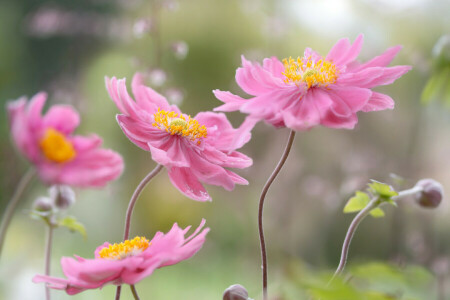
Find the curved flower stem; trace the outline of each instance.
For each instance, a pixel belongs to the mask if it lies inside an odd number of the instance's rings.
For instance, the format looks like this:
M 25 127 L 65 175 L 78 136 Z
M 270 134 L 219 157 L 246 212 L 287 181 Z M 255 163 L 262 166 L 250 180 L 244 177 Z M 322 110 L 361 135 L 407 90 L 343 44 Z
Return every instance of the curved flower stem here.
M 345 267 L 347 260 L 349 249 L 350 244 L 356 230 L 358 226 L 361 222 L 370 212 L 370 211 L 378 206 L 378 197 L 375 197 L 368 203 L 366 207 L 359 212 L 355 217 L 350 225 L 345 238 L 344 241 L 341 254 L 340 262 L 332 278 L 328 283 L 328 285 L 333 281 L 335 277 L 341 274 Z
M 260 198 L 259 202 L 258 221 L 259 235 L 261 247 L 262 268 L 263 290 L 263 299 L 266 300 L 267 298 L 267 257 L 265 243 L 263 228 L 263 209 L 265 197 L 271 185 L 277 176 L 286 161 L 293 143 L 295 136 L 295 131 L 291 129 L 289 136 L 285 149 L 276 167 L 270 176 L 263 188 Z
M 125 224 L 124 237 L 123 239 L 126 240 L 129 238 L 129 234 L 130 230 L 132 214 L 133 214 L 134 207 L 141 193 L 148 183 L 162 170 L 163 166 L 159 164 L 139 183 L 131 198 L 127 209 L 126 216 Z M 116 290 L 116 300 L 120 300 L 121 286 L 119 285 Z
M 345 267 L 347 260 L 349 249 L 350 244 L 356 230 L 358 226 L 365 217 L 369 214 L 371 210 L 379 206 L 380 204 L 377 196 L 368 203 L 366 207 L 357 214 L 350 225 L 345 238 L 344 241 L 341 254 L 340 262 L 333 276 L 328 283 L 328 285 L 333 281 L 335 277 L 341 274 Z M 415 186 L 413 188 L 399 192 L 398 195 L 391 198 L 392 200 L 397 201 L 404 197 L 415 194 L 421 192 L 424 188 Z M 386 202 L 380 203 L 382 204 Z
M 130 288 L 134 297 L 135 300 L 140 300 L 140 299 L 137 293 L 136 289 L 134 285 L 130 285 Z
M 13 215 L 16 207 L 23 193 L 31 181 L 35 173 L 35 169 L 29 169 L 25 175 L 21 179 L 12 198 L 8 204 L 3 215 L 2 220 L 0 227 L 0 256 L 1 254 L 7 230 Z
M 51 253 L 53 237 L 54 226 L 50 223 L 48 223 L 47 240 L 47 242 L 45 250 L 45 275 L 48 276 L 50 275 L 51 261 Z M 50 288 L 46 285 L 45 289 L 46 299 L 46 300 L 50 300 Z
M 124 240 L 127 240 L 129 237 L 132 213 L 133 213 L 134 207 L 141 193 L 145 187 L 151 180 L 154 177 L 162 170 L 163 166 L 158 164 L 139 184 L 133 194 L 131 198 L 127 209 L 126 216 L 125 225 L 124 236 Z

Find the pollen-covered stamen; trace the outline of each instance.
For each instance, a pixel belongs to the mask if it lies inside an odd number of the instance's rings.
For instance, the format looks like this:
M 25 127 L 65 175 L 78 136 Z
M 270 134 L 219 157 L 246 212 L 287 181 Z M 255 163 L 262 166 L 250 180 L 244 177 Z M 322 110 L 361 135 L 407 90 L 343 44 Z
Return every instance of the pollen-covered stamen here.
M 188 137 L 191 141 L 198 140 L 197 143 L 200 144 L 201 142 L 200 138 L 205 138 L 207 135 L 207 131 L 206 126 L 199 124 L 197 120 L 193 119 L 189 116 L 185 117 L 183 114 L 179 114 L 172 111 L 170 112 L 165 111 L 159 109 L 157 113 L 154 114 L 154 122 L 152 125 L 157 128 L 164 130 L 172 135 L 180 135 L 184 137 Z
M 99 253 L 100 258 L 115 260 L 122 259 L 126 257 L 136 255 L 142 252 L 149 247 L 150 243 L 145 237 L 136 237 L 131 240 L 125 240 L 124 242 L 117 244 L 113 244 L 100 250 Z
M 291 82 L 296 83 L 303 82 L 307 84 L 308 88 L 315 86 L 323 86 L 325 87 L 336 82 L 338 74 L 339 73 L 335 66 L 332 62 L 322 59 L 315 61 L 311 57 L 300 57 L 295 60 L 292 58 L 287 59 L 283 59 L 283 63 L 285 67 L 285 71 L 282 73 L 285 77 L 284 81 L 287 83 Z
M 48 128 L 39 143 L 40 148 L 45 157 L 50 160 L 57 163 L 63 163 L 72 160 L 76 156 L 76 152 L 72 144 L 65 136 L 65 135 L 56 130 L 52 128 Z

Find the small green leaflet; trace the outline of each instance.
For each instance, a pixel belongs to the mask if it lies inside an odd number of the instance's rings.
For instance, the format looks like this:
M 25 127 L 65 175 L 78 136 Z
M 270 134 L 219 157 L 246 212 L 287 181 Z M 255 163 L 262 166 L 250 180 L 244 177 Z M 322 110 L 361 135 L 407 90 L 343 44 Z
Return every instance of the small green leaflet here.
M 369 196 L 365 193 L 357 190 L 355 196 L 349 199 L 343 210 L 344 213 L 348 213 L 357 212 L 363 209 L 368 204 L 370 200 Z
M 370 201 L 370 198 L 368 194 L 364 192 L 358 191 L 356 191 L 356 193 L 354 197 L 350 198 L 343 210 L 344 213 L 350 213 L 357 212 L 365 208 Z M 377 218 L 382 217 L 385 215 L 382 209 L 380 208 L 374 208 L 374 209 L 370 211 L 370 215 L 373 217 Z
M 63 219 L 59 220 L 58 225 L 68 228 L 70 231 L 75 232 L 79 232 L 86 240 L 87 236 L 86 230 L 83 224 L 77 221 L 75 217 L 69 216 L 68 216 Z
M 368 184 L 369 188 L 369 190 L 374 196 L 378 196 L 384 200 L 390 199 L 392 197 L 398 195 L 398 194 L 390 185 L 373 180 L 372 181 L 371 179 L 372 183 Z
M 370 211 L 370 215 L 375 218 L 377 218 L 384 217 L 385 215 L 384 211 L 380 208 L 378 208 L 380 207 L 376 208 Z

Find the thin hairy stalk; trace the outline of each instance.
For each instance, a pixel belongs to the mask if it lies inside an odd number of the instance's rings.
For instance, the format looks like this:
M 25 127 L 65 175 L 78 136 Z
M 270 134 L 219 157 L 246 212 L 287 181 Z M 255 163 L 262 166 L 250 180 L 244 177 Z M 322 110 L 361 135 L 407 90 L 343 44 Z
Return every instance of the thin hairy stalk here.
M 140 299 L 137 293 L 136 289 L 134 285 L 130 285 L 130 288 L 135 300 L 140 300 Z
M 129 237 L 131 222 L 131 220 L 133 212 L 136 202 L 143 190 L 150 181 L 162 170 L 163 166 L 158 164 L 139 184 L 135 190 L 130 200 L 127 210 L 126 215 L 124 235 L 124 240 L 127 240 Z M 118 286 L 116 292 L 116 300 L 120 300 L 121 286 Z
M 329 280 L 328 286 L 334 279 L 334 278 L 342 273 L 345 267 L 347 260 L 350 244 L 358 226 L 365 217 L 369 214 L 371 210 L 379 206 L 380 204 L 377 197 L 374 197 L 367 205 L 367 206 L 356 215 L 349 227 L 343 244 L 339 265 L 330 281 Z M 399 192 L 398 195 L 391 198 L 393 201 L 397 201 L 404 197 L 412 195 L 421 192 L 424 188 L 415 186 L 413 188 Z M 384 201 L 381 205 L 385 203 Z
M 50 223 L 48 223 L 47 237 L 47 241 L 45 249 L 45 275 L 48 276 L 50 275 L 51 263 L 51 255 L 53 236 L 54 226 Z M 50 300 L 50 289 L 46 284 L 45 288 L 46 300 Z
M 30 169 L 22 178 L 19 183 L 14 193 L 12 198 L 8 204 L 3 215 L 2 220 L 0 227 L 0 257 L 2 251 L 6 234 L 8 228 L 16 207 L 23 193 L 31 181 L 35 173 L 35 169 Z
M 276 167 L 270 176 L 263 188 L 260 198 L 259 202 L 258 221 L 259 235 L 261 248 L 262 268 L 263 292 L 263 299 L 267 300 L 267 258 L 265 242 L 264 234 L 263 229 L 263 211 L 264 201 L 267 193 L 271 185 L 277 176 L 286 161 L 293 143 L 295 136 L 295 131 L 291 130 L 289 136 L 285 149 Z
M 129 238 L 129 234 L 130 230 L 132 214 L 133 214 L 134 207 L 141 193 L 148 183 L 162 170 L 163 166 L 158 164 L 139 184 L 133 194 L 131 198 L 127 209 L 126 216 L 125 224 L 124 237 L 123 239 L 126 240 Z
M 350 244 L 358 226 L 361 222 L 370 212 L 370 211 L 378 206 L 378 197 L 375 197 L 369 202 L 367 206 L 358 213 L 353 220 L 347 232 L 343 245 L 341 255 L 340 262 L 333 276 L 329 282 L 328 285 L 333 281 L 335 277 L 341 274 L 345 267 L 347 260 L 349 249 Z
M 118 287 L 117 285 L 115 300 L 119 300 L 120 299 L 121 291 L 121 287 L 122 287 L 120 284 Z

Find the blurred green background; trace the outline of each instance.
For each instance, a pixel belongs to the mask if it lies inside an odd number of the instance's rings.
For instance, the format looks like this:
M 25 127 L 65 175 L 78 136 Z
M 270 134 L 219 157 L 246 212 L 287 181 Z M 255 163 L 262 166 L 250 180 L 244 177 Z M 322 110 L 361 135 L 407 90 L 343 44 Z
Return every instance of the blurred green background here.
M 366 219 L 354 237 L 349 256 L 354 289 L 337 282 L 339 292 L 329 296 L 322 291 L 326 277 L 337 265 L 344 236 L 353 215 L 342 214 L 342 207 L 355 190 L 364 188 L 370 178 L 390 183 L 390 172 L 406 178 L 405 189 L 423 177 L 432 177 L 450 191 L 450 89 L 449 2 L 445 0 L 360 0 L 320 0 L 316 1 L 274 0 L 179 0 L 91 0 L 69 1 L 18 0 L 0 2 L 0 131 L 2 143 L 0 149 L 0 212 L 4 209 L 21 177 L 29 166 L 17 153 L 11 143 L 5 107 L 7 101 L 44 90 L 50 94 L 48 105 L 68 102 L 80 111 L 82 123 L 76 132 L 83 134 L 94 132 L 103 137 L 105 146 L 121 152 L 127 166 L 120 179 L 101 190 L 77 190 L 77 204 L 69 211 L 87 227 L 88 239 L 62 229 L 56 230 L 51 274 L 61 276 L 60 257 L 74 255 L 92 258 L 94 249 L 105 241 L 121 241 L 126 205 L 136 185 L 155 165 L 150 156 L 127 140 L 115 121 L 116 108 L 104 88 L 104 76 L 131 77 L 137 71 L 145 72 L 150 85 L 191 115 L 220 105 L 211 92 L 216 88 L 244 95 L 233 79 L 243 53 L 247 59 L 259 61 L 274 54 L 279 58 L 301 56 L 305 47 L 311 47 L 324 55 L 339 38 L 348 37 L 353 41 L 360 32 L 365 34 L 365 43 L 358 59 L 365 61 L 398 43 L 405 46 L 393 63 L 413 65 L 413 70 L 392 85 L 376 89 L 390 95 L 396 102 L 395 110 L 359 115 L 359 125 L 352 131 L 321 128 L 299 133 L 287 164 L 269 192 L 265 209 L 265 227 L 269 259 L 269 291 L 274 299 L 308 299 L 308 293 L 327 299 L 450 299 L 450 207 L 446 198 L 437 210 L 425 210 L 408 200 L 398 208 L 388 207 L 385 219 Z M 214 199 L 212 203 L 198 203 L 183 196 L 171 185 L 165 170 L 153 180 L 139 200 L 134 216 L 131 235 L 153 236 L 156 231 L 168 231 L 175 221 L 182 226 L 197 225 L 203 217 L 211 229 L 203 249 L 191 259 L 171 267 L 160 269 L 136 286 L 142 299 L 220 299 L 225 288 L 236 282 L 246 286 L 252 299 L 261 299 L 259 244 L 257 236 L 257 203 L 262 186 L 279 159 L 288 135 L 288 129 L 276 130 L 262 123 L 256 126 L 252 139 L 241 151 L 254 159 L 254 166 L 237 172 L 249 180 L 250 186 L 238 186 L 232 193 L 213 186 L 206 187 Z M 31 283 L 34 274 L 43 273 L 44 225 L 28 217 L 26 211 L 36 197 L 47 193 L 46 188 L 36 180 L 21 202 L 12 222 L 0 263 L 0 299 L 44 299 L 44 286 Z M 77 299 L 113 299 L 116 288 L 108 286 L 101 290 L 87 291 L 73 297 Z M 243 114 L 232 113 L 228 116 L 236 127 L 243 119 Z M 64 292 L 53 291 L 53 299 L 70 299 Z M 133 299 L 128 289 L 124 289 L 121 299 Z M 362 295 L 357 289 L 378 291 Z

